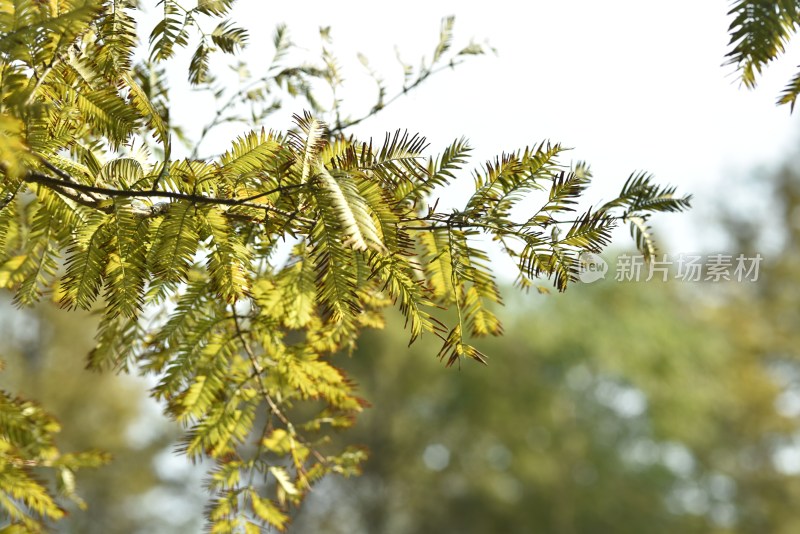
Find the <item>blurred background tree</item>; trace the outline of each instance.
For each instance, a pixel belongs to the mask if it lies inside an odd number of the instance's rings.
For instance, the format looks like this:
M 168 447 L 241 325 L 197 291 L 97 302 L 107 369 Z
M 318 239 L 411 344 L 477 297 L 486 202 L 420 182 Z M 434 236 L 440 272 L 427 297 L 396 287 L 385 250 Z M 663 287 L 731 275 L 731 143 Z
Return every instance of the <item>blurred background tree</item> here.
M 94 346 L 95 318 L 87 314 L 65 312 L 47 303 L 30 309 L 15 309 L 6 297 L 0 300 L 0 338 L 4 339 L 2 356 L 8 366 L 0 375 L 0 386 L 37 402 L 61 422 L 62 430 L 56 437 L 57 446 L 66 451 L 98 449 L 110 453 L 113 461 L 98 469 L 78 472 L 79 496 L 90 505 L 85 513 L 73 502 L 68 517 L 56 524 L 60 532 L 109 534 L 198 532 L 202 523 L 201 510 L 207 497 L 187 463 L 171 455 L 173 444 L 178 435 L 177 425 L 165 419 L 156 403 L 148 398 L 145 383 L 130 376 L 91 372 L 85 369 L 87 352 Z M 0 516 L 0 531 L 4 525 Z
M 502 308 L 508 334 L 483 346 L 491 357 L 489 369 L 466 364 L 457 372 L 444 372 L 433 344 L 418 343 L 406 351 L 401 325 L 366 334 L 353 357 L 341 356 L 338 363 L 354 376 L 371 405 L 346 440 L 363 444 L 371 451 L 364 476 L 354 479 L 326 478 L 297 516 L 290 531 L 338 533 L 495 532 L 589 533 L 600 532 L 794 533 L 800 530 L 800 356 L 798 349 L 800 259 L 800 171 L 788 163 L 782 169 L 738 186 L 775 197 L 770 228 L 782 228 L 781 235 L 767 232 L 760 216 L 729 209 L 716 219 L 729 238 L 730 252 L 765 255 L 756 283 L 616 282 L 610 272 L 606 280 L 556 296 L 519 297 Z M 1 385 L 38 400 L 64 424 L 58 444 L 66 450 L 103 449 L 112 453 L 115 461 L 103 468 L 79 472 L 81 494 L 91 507 L 59 524 L 61 532 L 196 532 L 205 496 L 195 472 L 169 454 L 176 431 L 147 400 L 145 384 L 129 377 L 80 371 L 90 346 L 94 319 L 43 307 L 21 312 L 3 303 L 0 335 L 11 343 Z
M 772 191 L 779 218 L 768 227 L 785 229 L 782 236 L 768 235 L 761 219 L 728 213 L 719 220 L 730 238 L 730 252 L 754 256 L 773 241 L 755 283 L 615 282 L 611 273 L 606 280 L 559 296 L 509 302 L 503 312 L 508 335 L 485 345 L 492 358 L 488 370 L 467 364 L 458 373 L 444 373 L 431 357 L 432 347 L 421 344 L 400 355 L 399 327 L 366 337 L 353 358 L 342 357 L 341 365 L 358 380 L 372 406 L 358 423 L 359 438 L 372 451 L 364 477 L 354 480 L 327 479 L 296 519 L 295 532 L 468 533 L 501 532 L 570 534 L 603 532 L 800 533 L 800 325 L 800 261 L 800 171 L 788 164 L 768 180 L 742 187 Z

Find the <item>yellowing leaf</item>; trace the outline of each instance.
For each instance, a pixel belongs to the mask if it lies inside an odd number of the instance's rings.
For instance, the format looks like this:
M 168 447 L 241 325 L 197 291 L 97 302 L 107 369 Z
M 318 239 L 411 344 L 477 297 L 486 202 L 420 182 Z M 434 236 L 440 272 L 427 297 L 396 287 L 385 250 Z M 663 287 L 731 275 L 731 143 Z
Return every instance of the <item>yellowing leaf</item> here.
M 275 528 L 279 531 L 283 532 L 288 525 L 289 521 L 288 515 L 281 511 L 274 502 L 269 499 L 263 498 L 254 491 L 249 491 L 250 502 L 254 513 L 260 518 Z
M 288 473 L 284 468 L 280 467 L 272 467 L 268 470 L 274 477 L 284 491 L 289 495 L 293 496 L 299 493 L 297 489 L 293 483 Z

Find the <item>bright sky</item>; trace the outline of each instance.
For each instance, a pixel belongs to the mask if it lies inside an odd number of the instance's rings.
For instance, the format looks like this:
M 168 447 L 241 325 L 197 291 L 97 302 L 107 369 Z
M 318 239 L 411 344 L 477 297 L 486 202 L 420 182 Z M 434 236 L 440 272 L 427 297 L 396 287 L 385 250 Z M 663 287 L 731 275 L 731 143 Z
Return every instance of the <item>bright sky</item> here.
M 637 0 L 552 0 L 472 2 L 406 0 L 402 2 L 332 1 L 313 0 L 279 4 L 254 0 L 240 0 L 235 16 L 252 32 L 248 54 L 254 71 L 271 56 L 271 38 L 275 24 L 286 21 L 295 42 L 307 48 L 312 58 L 319 47 L 318 27 L 332 26 L 333 48 L 344 66 L 347 85 L 344 97 L 356 114 L 374 104 L 374 86 L 356 59 L 356 52 L 365 53 L 374 69 L 386 76 L 390 96 L 400 88 L 401 71 L 395 56 L 395 45 L 406 62 L 416 64 L 422 55 L 429 57 L 438 37 L 440 18 L 452 14 L 456 16 L 455 49 L 472 39 L 490 42 L 499 55 L 479 58 L 440 75 L 353 130 L 360 137 L 382 138 L 384 131 L 402 128 L 423 133 L 437 152 L 458 136 L 467 136 L 475 148 L 475 163 L 502 152 L 550 139 L 575 148 L 570 157 L 591 163 L 600 197 L 612 195 L 633 170 L 644 170 L 695 195 L 698 212 L 726 191 L 726 182 L 779 159 L 795 145 L 797 116 L 773 103 L 800 61 L 798 46 L 766 72 L 757 91 L 742 89 L 729 67 L 721 67 L 727 47 L 728 4 L 726 0 L 653 2 Z M 691 227 L 689 217 L 667 216 L 669 243 L 679 242 L 688 251 L 709 245 Z M 285 128 L 294 109 L 284 109 L 266 127 Z M 195 97 L 173 103 L 196 115 L 203 104 Z

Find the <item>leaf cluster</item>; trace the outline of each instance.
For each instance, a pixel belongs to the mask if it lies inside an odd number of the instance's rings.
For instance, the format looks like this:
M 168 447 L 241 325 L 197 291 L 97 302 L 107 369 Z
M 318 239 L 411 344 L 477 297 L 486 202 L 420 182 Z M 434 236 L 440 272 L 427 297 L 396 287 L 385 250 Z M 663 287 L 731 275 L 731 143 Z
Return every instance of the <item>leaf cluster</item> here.
M 153 393 L 187 430 L 179 451 L 192 459 L 214 460 L 207 486 L 212 496 L 207 512 L 211 532 L 259 531 L 266 525 L 285 530 L 292 509 L 326 473 L 356 474 L 365 451 L 331 445 L 331 433 L 350 426 L 366 405 L 348 376 L 331 364 L 331 355 L 352 350 L 362 329 L 384 327 L 383 311 L 394 306 L 405 316 L 411 342 L 424 334 L 441 338 L 440 356 L 450 366 L 468 358 L 487 361 L 473 339 L 503 333 L 494 309 L 503 302 L 482 239 L 495 239 L 518 268 L 521 287 L 549 277 L 560 291 L 575 281 L 580 253 L 603 250 L 616 223 L 629 221 L 643 253 L 653 254 L 652 240 L 644 222 L 652 213 L 683 211 L 689 201 L 643 174 L 632 175 L 617 198 L 597 208 L 579 208 L 591 176 L 587 167 L 561 164 L 562 146 L 545 142 L 500 156 L 473 170 L 474 192 L 463 208 L 442 213 L 431 199 L 459 177 L 470 158 L 467 140 L 457 139 L 438 156 L 427 156 L 425 138 L 398 130 L 378 142 L 345 136 L 342 130 L 364 119 L 343 118 L 333 105 L 334 128 L 320 119 L 321 109 L 295 116 L 290 132 L 274 132 L 256 126 L 232 141 L 226 153 L 200 158 L 197 148 L 209 130 L 235 114 L 240 100 L 261 107 L 271 87 L 304 92 L 314 102 L 309 75 L 338 84 L 331 54 L 324 69 L 271 67 L 260 81 L 220 106 L 189 157 L 173 157 L 172 137 L 186 138 L 169 114 L 168 87 L 162 65 L 196 36 L 201 41 L 188 72 L 191 83 L 214 87 L 205 59 L 213 48 L 232 55 L 247 43 L 246 32 L 225 19 L 206 34 L 201 21 L 228 16 L 234 1 L 203 1 L 188 11 L 172 0 L 161 0 L 162 18 L 151 35 L 149 59 L 135 63 L 135 2 L 66 0 L 48 4 L 0 0 L 0 127 L 5 135 L 0 143 L 0 283 L 24 306 L 48 296 L 67 309 L 96 309 L 101 316 L 96 346 L 88 358 L 91 368 L 135 369 L 158 378 Z M 442 65 L 449 66 L 482 49 L 473 44 L 451 56 L 452 19 L 446 19 L 432 61 L 408 79 L 404 92 L 420 84 Z M 57 517 L 40 498 L 24 502 L 40 516 Z M 274 40 L 279 62 L 288 46 L 283 27 Z M 249 117 L 259 123 L 274 103 Z M 24 484 L 23 471 L 13 471 L 14 480 Z M 371 114 L 388 103 L 381 95 Z
M 732 2 L 729 14 L 732 18 L 729 28 L 730 39 L 729 44 L 730 50 L 727 55 L 727 64 L 734 65 L 743 84 L 749 88 L 755 87 L 758 77 L 766 66 L 785 52 L 785 48 L 800 26 L 800 3 L 796 0 L 737 0 Z M 788 82 L 778 99 L 778 104 L 788 104 L 792 110 L 800 93 L 800 72 Z
M 102 453 L 92 452 L 65 454 L 56 447 L 54 437 L 60 430 L 60 426 L 54 418 L 33 402 L 12 395 L 0 390 L 0 516 L 7 518 L 11 526 L 0 523 L 0 527 L 8 527 L 10 532 L 40 532 L 44 522 L 56 521 L 64 517 L 65 510 L 55 497 L 56 493 L 72 500 L 82 507 L 86 505 L 76 493 L 75 473 L 79 468 L 96 467 L 108 461 L 108 457 Z M 51 479 L 53 484 L 48 483 L 46 479 Z M 57 491 L 50 489 L 53 485 Z

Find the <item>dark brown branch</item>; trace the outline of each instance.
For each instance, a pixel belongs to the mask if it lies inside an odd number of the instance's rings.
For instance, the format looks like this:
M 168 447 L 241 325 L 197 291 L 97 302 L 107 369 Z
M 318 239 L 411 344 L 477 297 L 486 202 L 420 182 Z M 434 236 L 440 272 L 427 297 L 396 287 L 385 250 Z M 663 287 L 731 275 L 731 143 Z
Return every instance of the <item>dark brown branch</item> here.
M 42 164 L 54 173 L 58 175 L 63 180 L 72 184 L 76 183 L 72 176 L 67 173 L 61 169 L 51 163 L 46 159 L 40 155 L 37 155 Z M 97 202 L 98 199 L 89 193 L 85 193 L 92 201 Z M 79 202 L 81 202 L 76 199 L 72 199 Z M 89 205 L 88 203 L 83 205 Z
M 260 198 L 276 193 L 304 187 L 306 184 L 294 184 L 290 185 L 284 186 L 279 186 L 270 190 L 259 193 L 245 198 L 241 200 L 247 202 L 251 202 Z
M 67 195 L 62 188 L 68 188 L 87 193 L 94 193 L 119 198 L 167 198 L 175 200 L 183 200 L 198 204 L 205 204 L 247 207 L 276 213 L 283 216 L 292 218 L 308 224 L 314 224 L 313 220 L 302 217 L 271 206 L 250 203 L 247 199 L 209 197 L 200 195 L 165 191 L 148 191 L 126 190 L 93 186 L 55 178 L 36 171 L 29 171 L 24 177 L 25 182 L 38 183 L 52 188 L 60 193 Z M 98 209 L 97 204 L 82 202 L 82 204 Z
M 451 217 L 443 218 L 441 217 L 431 216 L 403 220 L 401 223 L 416 222 L 429 222 L 429 225 L 421 226 L 403 225 L 403 230 L 424 231 L 428 231 L 440 229 L 448 229 L 479 228 L 496 231 L 503 229 L 498 226 L 470 220 L 455 220 Z M 577 219 L 573 220 L 552 220 L 548 222 L 548 226 L 551 225 L 574 224 L 582 221 L 582 219 Z M 624 220 L 628 217 L 627 213 L 622 215 L 609 215 L 604 218 L 609 221 Z M 524 223 L 509 223 L 505 225 L 516 229 L 528 226 L 534 227 L 542 225 L 530 225 L 526 222 Z
M 110 209 L 99 207 L 96 199 L 87 200 L 87 199 L 80 195 L 72 192 L 63 187 L 53 186 L 48 186 L 55 192 L 68 198 L 81 205 L 108 213 L 111 211 Z M 42 186 L 46 184 L 38 184 Z

